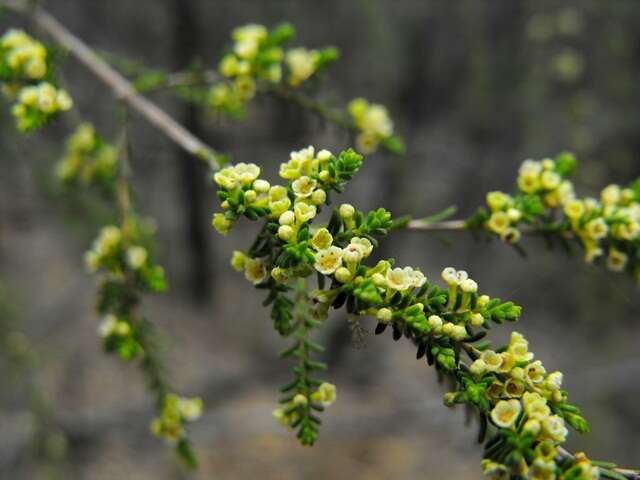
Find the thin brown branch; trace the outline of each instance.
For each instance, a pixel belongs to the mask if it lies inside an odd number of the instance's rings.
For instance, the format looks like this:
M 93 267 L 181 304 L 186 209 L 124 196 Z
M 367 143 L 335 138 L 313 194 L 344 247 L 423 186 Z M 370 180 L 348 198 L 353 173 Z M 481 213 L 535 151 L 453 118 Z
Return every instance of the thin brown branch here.
M 133 85 L 109 65 L 92 49 L 79 38 L 72 33 L 48 12 L 40 7 L 30 9 L 23 2 L 4 1 L 3 5 L 13 10 L 30 15 L 36 25 L 48 34 L 58 43 L 65 48 L 111 90 L 117 98 L 125 102 L 161 132 L 187 152 L 209 163 L 212 168 L 219 168 L 219 155 L 216 151 L 194 135 L 156 105 L 137 93 Z

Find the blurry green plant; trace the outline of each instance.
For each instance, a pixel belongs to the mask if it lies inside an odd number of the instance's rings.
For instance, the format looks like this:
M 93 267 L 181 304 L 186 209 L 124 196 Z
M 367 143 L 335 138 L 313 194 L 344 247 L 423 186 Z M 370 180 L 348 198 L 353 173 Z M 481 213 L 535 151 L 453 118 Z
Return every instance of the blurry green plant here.
M 397 267 L 392 257 L 372 264 L 368 260 L 381 238 L 398 228 L 435 229 L 435 220 L 394 219 L 383 207 L 366 213 L 347 203 L 333 209 L 326 223 L 318 217 L 363 166 L 363 156 L 351 148 L 335 154 L 309 147 L 296 151 L 279 167 L 283 184 L 273 185 L 261 177 L 261 168 L 255 164 L 240 163 L 220 169 L 219 157 L 211 164 L 222 210 L 213 216 L 213 228 L 226 235 L 242 217 L 263 223 L 253 243 L 246 251 L 234 251 L 231 264 L 259 289 L 265 290 L 275 331 L 293 342 L 280 356 L 293 361 L 293 380 L 281 389 L 282 396 L 273 416 L 285 426 L 295 431 L 302 445 L 311 445 L 318 439 L 321 412 L 336 400 L 336 386 L 316 377 L 327 366 L 313 358 L 323 348 L 312 339 L 312 331 L 325 325 L 330 309 L 344 308 L 351 317 L 375 317 L 377 335 L 391 329 L 394 340 L 405 337 L 416 346 L 417 354 L 455 386 L 444 398 L 445 405 L 464 404 L 476 413 L 480 424 L 479 441 L 485 445 L 483 470 L 488 479 L 555 479 L 638 478 L 637 473 L 590 461 L 583 453 L 571 454 L 563 448 L 569 426 L 581 433 L 588 431 L 587 423 L 562 386 L 562 372 L 548 372 L 530 350 L 523 336 L 514 331 L 508 344 L 493 348 L 485 338 L 492 324 L 517 321 L 522 307 L 478 292 L 478 285 L 465 271 L 447 267 L 442 272 L 444 287 L 431 283 L 417 267 Z M 121 222 L 105 226 L 86 257 L 88 268 L 99 275 L 98 312 L 104 316 L 100 329 L 105 348 L 126 361 L 138 360 L 156 397 L 158 416 L 152 423 L 152 432 L 172 443 L 187 465 L 197 465 L 184 426 L 202 414 L 202 400 L 175 395 L 165 379 L 151 325 L 137 309 L 142 295 L 165 291 L 164 273 L 151 256 L 152 233 L 134 212 L 129 193 L 126 130 L 116 150 L 83 124 L 69 140 L 67 153 L 56 172 L 68 184 L 109 187 Z M 233 33 L 234 44 L 221 61 L 217 72 L 196 70 L 172 74 L 131 68 L 138 90 L 148 92 L 168 86 L 185 98 L 209 106 L 231 119 L 244 116 L 246 104 L 258 93 L 269 93 L 296 104 L 356 134 L 357 149 L 366 154 L 380 146 L 395 154 L 405 150 L 384 107 L 357 98 L 343 111 L 331 109 L 303 91 L 338 57 L 337 49 L 283 49 L 295 31 L 286 23 L 271 30 L 258 24 L 239 27 Z M 562 238 L 574 234 L 587 250 L 601 248 L 589 242 L 607 239 L 609 251 L 637 248 L 636 187 L 625 190 L 607 187 L 601 203 L 575 200 L 567 177 L 576 164 L 571 154 L 560 154 L 554 161 L 526 162 L 519 175 L 519 193 L 513 197 L 496 191 L 487 196 L 491 213 L 481 210 L 468 221 L 448 223 L 452 229 L 485 229 L 516 245 L 522 222 Z M 122 78 L 46 12 L 36 7 L 32 13 L 37 23 L 66 46 L 129 104 L 185 149 L 206 161 L 200 141 L 142 98 Z M 7 84 L 29 80 L 31 65 L 8 61 L 11 53 L 1 52 L 10 70 L 3 78 Z M 38 90 L 34 108 L 48 114 L 72 105 L 61 101 L 55 82 L 57 108 L 48 112 L 53 97 Z M 557 224 L 560 205 L 568 218 Z

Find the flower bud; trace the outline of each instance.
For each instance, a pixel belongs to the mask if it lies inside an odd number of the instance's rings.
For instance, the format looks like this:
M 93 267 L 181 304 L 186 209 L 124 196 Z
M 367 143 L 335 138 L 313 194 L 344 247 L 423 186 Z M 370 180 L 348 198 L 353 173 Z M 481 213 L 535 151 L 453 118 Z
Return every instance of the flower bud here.
M 355 208 L 350 204 L 342 204 L 339 208 L 339 213 L 342 219 L 349 219 L 353 217 L 355 213 Z
M 295 215 L 293 211 L 287 210 L 280 215 L 279 220 L 280 225 L 292 225 L 295 221 Z
M 292 227 L 288 225 L 281 225 L 278 230 L 278 237 L 284 241 L 289 241 L 293 236 L 294 232 Z
M 322 189 L 318 189 L 313 192 L 311 196 L 311 200 L 315 205 L 319 205 L 323 204 L 326 200 L 327 196 L 326 197 L 326 192 Z
M 268 181 L 262 179 L 258 179 L 254 181 L 253 186 L 252 186 L 255 191 L 259 193 L 265 193 L 269 191 L 270 187 L 270 185 Z
M 339 267 L 336 271 L 334 275 L 336 280 L 341 283 L 345 283 L 352 279 L 352 273 L 350 272 L 348 268 L 343 267 Z
M 391 309 L 387 308 L 382 308 L 380 309 L 379 309 L 376 316 L 379 321 L 383 323 L 387 323 L 391 321 L 392 316 L 392 312 Z

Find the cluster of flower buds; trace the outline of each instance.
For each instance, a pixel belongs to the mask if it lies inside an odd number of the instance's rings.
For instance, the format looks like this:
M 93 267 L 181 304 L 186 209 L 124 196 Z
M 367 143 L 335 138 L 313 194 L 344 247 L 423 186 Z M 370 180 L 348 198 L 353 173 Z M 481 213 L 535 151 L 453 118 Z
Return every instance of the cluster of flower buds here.
M 392 153 L 404 153 L 404 146 L 401 139 L 393 134 L 394 129 L 392 121 L 385 106 L 379 104 L 369 103 L 365 98 L 356 98 L 349 103 L 347 109 L 355 127 L 358 132 L 356 139 L 356 144 L 360 152 L 367 154 L 376 151 L 380 145 Z
M 140 343 L 139 334 L 135 325 L 124 315 L 119 317 L 111 313 L 105 315 L 100 325 L 98 331 L 103 340 L 103 345 L 106 352 L 114 352 L 124 360 L 130 360 L 137 357 L 142 354 L 144 350 Z
M 525 224 L 530 228 L 549 235 L 556 235 L 563 241 L 576 240 L 584 250 L 585 261 L 590 264 L 604 255 L 607 268 L 617 272 L 628 271 L 640 282 L 640 263 L 638 259 L 640 231 L 640 182 L 636 182 L 625 188 L 614 184 L 609 185 L 601 191 L 599 198 L 577 198 L 573 185 L 566 177 L 575 169 L 576 161 L 572 154 L 562 153 L 555 160 L 547 159 L 540 161 L 527 160 L 522 164 L 517 181 L 519 192 L 514 196 L 498 191 L 489 192 L 487 202 L 490 212 L 481 209 L 467 222 L 470 227 L 484 226 L 485 230 L 510 243 L 518 242 L 521 236 L 520 225 Z
M 299 421 L 304 412 L 300 411 L 307 408 L 310 403 L 318 405 L 324 408 L 331 406 L 335 402 L 337 393 L 336 386 L 330 383 L 322 382 L 308 397 L 300 393 L 295 394 L 292 399 L 280 407 L 273 410 L 273 417 L 284 426 L 291 428 Z
M 333 47 L 316 50 L 310 50 L 303 48 L 284 49 L 284 45 L 292 39 L 295 34 L 294 28 L 289 24 L 281 24 L 270 31 L 263 25 L 250 24 L 233 29 L 232 36 L 234 43 L 231 51 L 224 56 L 219 65 L 219 72 L 227 80 L 213 86 L 209 93 L 209 104 L 216 110 L 235 117 L 243 116 L 245 104 L 254 97 L 260 81 L 272 85 L 284 84 L 296 88 L 337 59 L 339 53 Z
M 153 263 L 150 258 L 147 247 L 143 246 L 146 242 L 144 237 L 149 233 L 144 231 L 146 225 L 141 225 L 137 222 L 130 222 L 125 230 L 113 225 L 104 226 L 94 242 L 92 248 L 85 255 L 85 263 L 90 272 L 102 271 L 109 282 L 132 283 L 135 289 L 152 292 L 161 292 L 165 290 L 166 284 L 163 267 Z
M 172 444 L 177 444 L 181 441 L 186 441 L 186 433 L 185 424 L 199 419 L 202 413 L 203 407 L 203 403 L 201 399 L 196 397 L 192 398 L 181 397 L 174 394 L 167 394 L 164 399 L 162 409 L 159 416 L 152 421 L 151 426 L 152 433 L 158 437 L 163 439 Z
M 343 151 L 337 157 L 327 150 L 322 150 L 317 153 L 312 146 L 292 153 L 288 162 L 282 164 L 280 168 L 280 176 L 289 182 L 289 186 L 273 185 L 260 177 L 260 169 L 257 165 L 241 163 L 225 168 L 215 173 L 214 180 L 219 186 L 218 194 L 224 213 L 215 213 L 212 224 L 222 234 L 228 233 L 240 215 L 256 221 L 260 216 L 279 221 L 277 232 L 280 239 L 296 245 L 299 234 L 308 235 L 308 229 L 302 228 L 316 216 L 322 205 L 328 203 L 330 190 L 341 191 L 342 187 L 355 173 L 360 167 L 363 157 L 352 150 Z
M 28 80 L 35 81 L 43 79 L 47 73 L 48 69 L 47 62 L 47 51 L 43 44 L 37 41 L 23 31 L 15 29 L 9 29 L 0 39 L 0 79 L 5 82 Z
M 55 86 L 50 69 L 47 62 L 47 50 L 42 44 L 20 30 L 9 30 L 0 39 L 0 80 L 3 84 L 3 91 L 6 96 L 17 100 L 12 109 L 12 113 L 16 120 L 18 129 L 24 133 L 40 127 L 58 112 L 69 110 L 73 104 L 72 99 L 66 91 Z
M 118 153 L 116 148 L 102 139 L 95 131 L 94 127 L 88 123 L 82 123 L 67 140 L 66 153 L 56 166 L 56 175 L 64 184 L 77 184 L 88 185 L 92 184 L 111 185 L 117 174 L 117 167 Z
M 18 91 L 17 101 L 12 108 L 12 113 L 16 119 L 18 129 L 23 132 L 27 132 L 40 127 L 44 124 L 53 116 L 57 113 L 67 111 L 71 109 L 73 105 L 72 99 L 65 90 L 56 88 L 54 85 L 48 82 L 42 82 L 37 85 L 23 87 Z

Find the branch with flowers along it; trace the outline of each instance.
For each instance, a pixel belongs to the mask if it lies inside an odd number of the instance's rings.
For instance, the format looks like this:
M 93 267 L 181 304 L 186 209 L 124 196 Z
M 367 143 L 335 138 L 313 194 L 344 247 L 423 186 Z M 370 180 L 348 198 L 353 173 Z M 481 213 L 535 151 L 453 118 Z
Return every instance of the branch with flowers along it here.
M 385 106 L 359 98 L 354 99 L 344 108 L 331 107 L 312 95 L 321 75 L 339 58 L 338 50 L 334 47 L 311 49 L 300 47 L 284 49 L 293 38 L 296 32 L 292 25 L 285 23 L 268 30 L 264 25 L 251 24 L 236 28 L 232 33 L 233 45 L 220 61 L 218 70 L 195 68 L 190 70 L 169 73 L 147 67 L 112 54 L 104 54 L 105 58 L 131 76 L 137 89 L 145 93 L 162 90 L 172 90 L 185 100 L 206 106 L 215 113 L 233 119 L 240 119 L 246 117 L 248 104 L 257 94 L 270 95 L 310 112 L 354 135 L 359 151 L 371 153 L 380 147 L 390 153 L 400 155 L 404 153 L 404 144 L 401 138 L 394 134 L 393 123 Z
M 477 413 L 481 426 L 480 439 L 485 445 L 483 472 L 491 478 L 539 479 L 639 478 L 635 472 L 592 462 L 583 454 L 569 455 L 562 447 L 568 432 L 567 425 L 582 433 L 589 429 L 578 407 L 569 403 L 560 372 L 548 372 L 529 350 L 527 341 L 515 331 L 507 345 L 494 349 L 483 340 L 490 325 L 519 319 L 521 308 L 512 302 L 478 294 L 478 285 L 466 272 L 448 267 L 442 271 L 445 288 L 430 284 L 420 270 L 412 267 L 397 268 L 392 258 L 369 265 L 366 260 L 377 246 L 378 239 L 406 222 L 394 222 L 389 212 L 382 208 L 364 213 L 345 203 L 335 210 L 326 226 L 314 221 L 320 210 L 328 205 L 333 194 L 341 193 L 362 165 L 363 157 L 351 149 L 336 155 L 310 147 L 297 152 L 279 170 L 287 185 L 271 185 L 261 177 L 258 165 L 241 163 L 221 170 L 214 175 L 223 211 L 213 216 L 213 227 L 225 235 L 241 217 L 265 221 L 248 252 L 234 251 L 231 264 L 268 295 L 264 305 L 272 305 L 271 315 L 276 332 L 295 341 L 281 356 L 295 360 L 294 381 L 282 388 L 281 405 L 273 413 L 282 424 L 296 431 L 303 445 L 315 443 L 321 422 L 318 414 L 335 401 L 335 385 L 318 380 L 311 374 L 326 367 L 311 356 L 323 348 L 311 339 L 311 330 L 325 325 L 330 309 L 345 308 L 350 315 L 375 317 L 378 335 L 390 328 L 395 341 L 404 336 L 417 346 L 417 356 L 451 379 L 456 388 L 445 396 L 446 405 L 465 404 Z M 144 231 L 131 208 L 126 176 L 119 175 L 119 199 L 123 219 L 120 227 L 106 226 L 87 258 L 89 266 L 102 275 L 99 309 L 108 314 L 102 326 L 106 348 L 133 359 L 139 355 L 157 396 L 160 414 L 152 427 L 155 433 L 177 443 L 178 452 L 189 462 L 196 461 L 184 440 L 184 423 L 198 416 L 202 405 L 195 399 L 183 399 L 168 392 L 147 325 L 136 309 L 141 293 L 163 289 L 162 270 L 152 262 L 144 245 Z M 236 30 L 234 50 L 223 59 L 223 74 L 230 80 L 212 93 L 221 108 L 234 95 L 245 102 L 255 76 L 279 85 L 283 69 L 279 38 L 288 36 L 286 26 L 274 33 L 253 24 Z M 543 202 L 564 203 L 561 175 L 568 157 L 527 165 L 522 196 L 491 195 L 492 213 L 488 218 L 472 217 L 480 225 L 501 234 L 520 222 L 535 223 L 541 196 Z M 103 79 L 104 71 L 90 50 L 39 8 L 33 15 Z M 351 105 L 350 112 L 363 134 L 372 125 L 376 146 L 389 131 L 387 112 L 359 100 Z M 286 58 L 287 82 L 295 88 L 314 75 L 322 54 L 296 49 Z M 47 114 L 66 109 L 65 97 L 47 87 L 24 96 L 25 104 Z M 40 71 L 30 63 L 41 58 L 40 48 L 21 50 L 24 45 L 9 45 L 7 50 L 20 50 L 15 64 L 6 63 L 9 72 L 32 77 Z M 95 148 L 73 148 L 60 171 L 68 175 L 80 157 L 82 167 L 98 153 L 100 142 L 94 142 Z M 575 230 L 602 235 L 602 221 L 592 216 L 585 220 L 570 210 L 577 220 Z M 624 193 L 619 192 L 612 209 L 600 208 L 604 216 L 627 206 Z M 126 95 L 123 100 L 149 114 L 132 96 Z M 620 221 L 616 231 L 634 230 L 627 221 Z M 308 290 L 308 280 L 315 274 L 318 288 Z M 2 60 L 16 57 L 12 51 L 2 51 Z M 81 168 L 76 171 L 94 174 L 97 170 Z M 505 236 L 506 241 L 515 241 L 515 232 Z M 593 202 L 585 202 L 589 216 Z M 587 226 L 596 219 L 598 228 Z M 27 109 L 18 116 L 33 114 Z
M 487 194 L 487 209 L 481 207 L 469 219 L 434 222 L 422 220 L 411 220 L 404 227 L 409 230 L 420 231 L 460 231 L 467 230 L 477 234 L 484 233 L 490 237 L 497 237 L 508 244 L 518 247 L 522 234 L 535 235 L 544 238 L 550 246 L 557 243 L 570 252 L 574 245 L 583 250 L 585 263 L 593 264 L 606 254 L 605 265 L 612 272 L 627 272 L 640 284 L 640 179 L 624 187 L 614 184 L 607 185 L 600 193 L 599 198 L 578 198 L 570 178 L 577 166 L 576 158 L 571 153 L 564 152 L 557 155 L 555 159 L 547 158 L 539 161 L 527 160 L 520 167 L 517 181 L 518 189 L 513 195 L 494 190 Z
M 395 226 L 390 214 L 384 208 L 365 213 L 346 203 L 335 209 L 327 223 L 317 221 L 318 214 L 329 205 L 331 194 L 342 192 L 360 168 L 364 157 L 350 149 L 337 154 L 309 147 L 296 152 L 279 169 L 285 185 L 272 185 L 261 177 L 258 165 L 242 163 L 224 168 L 214 175 L 223 212 L 214 214 L 213 225 L 220 234 L 227 234 L 241 217 L 264 222 L 252 246 L 246 251 L 234 251 L 230 264 L 257 287 L 268 292 L 264 305 L 272 305 L 271 316 L 275 330 L 283 337 L 295 336 L 294 346 L 282 353 L 284 357 L 296 357 L 295 381 L 282 389 L 286 394 L 273 414 L 284 426 L 296 431 L 302 445 L 315 443 L 321 422 L 318 413 L 335 400 L 335 386 L 306 377 L 310 370 L 326 368 L 308 358 L 311 344 L 316 352 L 322 348 L 308 339 L 308 326 L 323 327 L 331 309 L 345 308 L 350 315 L 372 317 L 377 320 L 376 335 L 390 329 L 394 340 L 405 337 L 417 346 L 417 359 L 423 358 L 456 387 L 443 398 L 447 406 L 463 404 L 475 411 L 480 423 L 479 441 L 484 444 L 483 473 L 490 479 L 637 479 L 639 473 L 591 461 L 582 453 L 571 455 L 563 447 L 570 427 L 583 434 L 589 429 L 578 407 L 569 403 L 561 372 L 547 372 L 541 361 L 535 359 L 524 336 L 514 331 L 508 344 L 493 350 L 485 339 L 491 324 L 517 321 L 522 307 L 479 293 L 478 285 L 466 272 L 449 267 L 441 271 L 446 288 L 430 283 L 419 269 L 395 267 L 393 259 L 380 260 L 373 266 L 366 261 L 382 238 Z M 315 275 L 317 284 L 306 293 L 302 289 Z M 300 318 L 313 319 L 308 325 Z
M 105 225 L 85 258 L 88 269 L 98 275 L 97 310 L 103 317 L 99 330 L 105 350 L 115 354 L 125 361 L 137 360 L 155 397 L 159 417 L 151 424 L 154 433 L 172 442 L 181 458 L 191 467 L 197 464 L 184 424 L 200 416 L 202 402 L 198 399 L 182 398 L 173 393 L 163 368 L 156 339 L 155 327 L 141 315 L 138 306 L 144 294 L 162 292 L 167 287 L 163 269 L 154 263 L 151 253 L 153 241 L 153 229 L 135 213 L 130 195 L 128 177 L 130 173 L 125 118 L 122 137 L 117 147 L 102 139 L 89 124 L 81 124 L 69 139 L 65 156 L 57 165 L 56 172 L 59 179 L 68 186 L 99 187 L 121 225 Z M 48 52 L 45 46 L 20 30 L 10 30 L 0 38 L 0 78 L 6 95 L 17 95 L 17 102 L 13 108 L 19 130 L 26 132 L 39 128 L 58 114 L 71 109 L 73 102 L 67 92 L 58 86 Z M 41 12 L 37 16 L 54 31 L 75 45 L 83 45 L 45 13 Z M 122 102 L 139 105 L 138 101 L 127 96 Z M 78 55 L 84 59 L 86 52 Z

